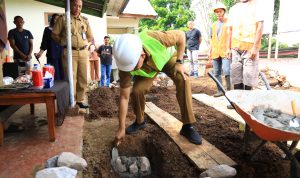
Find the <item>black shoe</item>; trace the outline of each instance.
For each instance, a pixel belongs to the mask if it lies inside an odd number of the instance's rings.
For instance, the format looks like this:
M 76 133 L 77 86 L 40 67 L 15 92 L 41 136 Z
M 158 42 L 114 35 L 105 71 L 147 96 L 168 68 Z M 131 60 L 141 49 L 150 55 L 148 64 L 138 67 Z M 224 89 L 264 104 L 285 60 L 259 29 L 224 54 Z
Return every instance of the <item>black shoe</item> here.
M 181 131 L 180 129 L 180 134 L 188 139 L 190 142 L 195 144 L 198 145 L 202 144 L 202 139 L 201 135 L 197 132 L 196 132 L 192 126 L 186 127 L 184 126 L 186 125 L 183 125 Z
M 89 108 L 89 105 L 84 103 L 79 102 L 81 103 L 78 102 L 76 103 L 80 108 L 85 109 Z
M 146 127 L 146 122 L 144 122 L 140 124 L 139 125 L 136 121 L 127 128 L 126 129 L 126 134 L 132 134 L 137 132 L 138 130 L 143 129 Z
M 223 93 L 219 91 L 212 96 L 217 97 L 219 97 L 223 96 Z

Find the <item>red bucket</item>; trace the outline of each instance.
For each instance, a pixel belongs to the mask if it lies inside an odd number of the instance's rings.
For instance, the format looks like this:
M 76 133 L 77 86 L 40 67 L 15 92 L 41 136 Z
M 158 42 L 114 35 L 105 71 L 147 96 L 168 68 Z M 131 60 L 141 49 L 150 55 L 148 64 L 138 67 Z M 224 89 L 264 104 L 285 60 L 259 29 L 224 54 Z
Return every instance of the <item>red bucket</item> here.
M 43 88 L 43 79 L 42 72 L 39 70 L 32 70 L 32 76 L 33 86 L 36 88 Z

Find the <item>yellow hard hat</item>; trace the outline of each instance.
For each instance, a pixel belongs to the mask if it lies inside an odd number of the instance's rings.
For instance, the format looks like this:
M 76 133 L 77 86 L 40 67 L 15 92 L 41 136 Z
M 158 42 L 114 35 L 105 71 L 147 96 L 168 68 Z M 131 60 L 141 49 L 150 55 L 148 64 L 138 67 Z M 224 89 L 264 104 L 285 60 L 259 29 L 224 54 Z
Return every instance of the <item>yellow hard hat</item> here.
M 213 9 L 212 7 L 213 12 L 217 9 L 224 9 L 224 11 L 226 11 L 226 7 L 223 3 L 219 2 L 217 2 L 213 7 Z

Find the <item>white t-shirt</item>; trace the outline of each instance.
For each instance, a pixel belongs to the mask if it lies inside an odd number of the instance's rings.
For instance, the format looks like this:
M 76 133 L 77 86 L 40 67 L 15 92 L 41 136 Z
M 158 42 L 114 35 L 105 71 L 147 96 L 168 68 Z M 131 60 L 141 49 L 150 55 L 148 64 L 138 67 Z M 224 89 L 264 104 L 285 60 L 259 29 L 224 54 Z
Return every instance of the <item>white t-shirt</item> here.
M 246 3 L 238 3 L 235 5 L 230 9 L 228 18 L 227 25 L 232 27 L 232 38 L 234 38 L 240 41 L 253 43 L 255 39 L 256 25 L 257 22 L 264 21 L 263 11 L 261 10 L 262 8 L 259 4 L 259 3 L 252 0 Z

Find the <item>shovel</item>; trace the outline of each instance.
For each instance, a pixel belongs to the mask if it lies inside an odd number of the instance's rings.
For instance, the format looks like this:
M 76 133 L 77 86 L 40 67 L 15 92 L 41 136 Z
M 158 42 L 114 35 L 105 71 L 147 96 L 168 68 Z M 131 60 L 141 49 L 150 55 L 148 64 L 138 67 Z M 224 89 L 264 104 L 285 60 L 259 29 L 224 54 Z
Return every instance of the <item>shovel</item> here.
M 115 142 L 114 141 L 113 146 L 111 153 L 112 162 L 116 162 L 115 161 L 118 157 L 119 155 L 117 147 L 119 144 Z
M 119 156 L 117 147 L 113 147 L 112 150 L 111 155 L 112 153 L 111 157 L 112 155 L 112 161 L 114 162 L 118 157 Z
M 300 126 L 298 122 L 295 120 L 296 116 L 296 104 L 295 100 L 292 100 L 291 105 L 292 105 L 292 109 L 294 117 L 290 120 L 289 125 L 291 127 L 299 127 Z
M 40 66 L 40 64 L 41 64 L 38 57 L 37 58 L 37 53 L 34 53 L 34 55 Z

